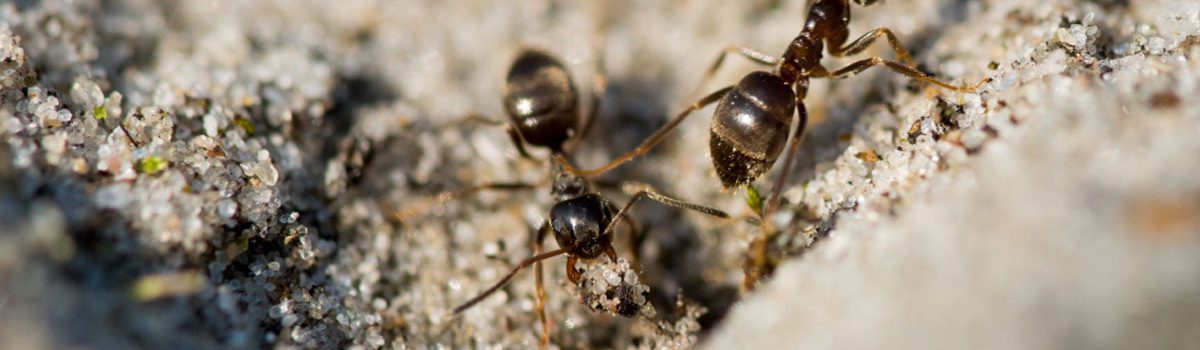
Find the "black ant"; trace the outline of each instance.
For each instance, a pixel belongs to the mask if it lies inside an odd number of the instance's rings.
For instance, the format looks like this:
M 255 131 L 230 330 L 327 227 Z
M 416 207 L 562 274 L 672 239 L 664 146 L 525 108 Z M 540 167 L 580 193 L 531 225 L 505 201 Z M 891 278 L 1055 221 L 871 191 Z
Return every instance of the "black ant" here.
M 581 176 L 590 176 L 606 172 L 647 152 L 659 143 L 692 112 L 713 103 L 718 103 L 710 127 L 710 151 L 712 162 L 724 189 L 746 186 L 749 197 L 757 197 L 757 193 L 750 184 L 771 168 L 790 139 L 787 155 L 770 197 L 758 214 L 765 233 L 751 244 L 744 287 L 751 290 L 763 276 L 769 275 L 775 263 L 767 260 L 767 245 L 776 233 L 770 226 L 770 214 L 777 208 L 782 186 L 786 184 L 807 122 L 807 115 L 804 105 L 810 78 L 842 79 L 853 76 L 871 67 L 882 66 L 922 82 L 929 83 L 954 91 L 971 92 L 991 79 L 986 79 L 972 86 L 957 86 L 935 79 L 915 68 L 910 54 L 901 46 L 893 33 L 887 27 L 877 27 L 846 45 L 849 34 L 850 9 L 849 0 L 819 0 L 812 5 L 803 29 L 788 46 L 782 56 L 776 57 L 745 47 L 731 46 L 721 52 L 701 81 L 701 85 L 711 77 L 730 52 L 735 52 L 757 63 L 775 67 L 773 72 L 758 71 L 747 74 L 735 85 L 719 89 L 695 101 L 649 137 L 638 147 L 593 170 L 577 170 L 565 157 L 555 157 L 567 172 Z M 878 57 L 865 58 L 833 71 L 821 66 L 822 52 L 827 49 L 830 55 L 838 57 L 860 53 L 881 36 L 885 37 L 902 63 Z M 789 137 L 793 115 L 798 116 L 796 131 Z M 877 0 L 855 0 L 860 6 L 872 5 Z
M 634 203 L 643 198 L 648 198 L 670 206 L 691 210 L 721 218 L 728 218 L 727 214 L 719 210 L 687 202 L 661 194 L 648 186 L 641 186 L 623 207 L 618 208 L 614 203 L 594 191 L 585 178 L 563 171 L 560 165 L 550 162 L 553 174 L 551 193 L 558 202 L 551 208 L 549 220 L 540 226 L 534 245 L 534 255 L 520 262 L 497 283 L 473 298 L 453 309 L 455 315 L 475 305 L 508 283 L 518 271 L 536 264 L 537 313 L 542 323 L 541 346 L 545 347 L 548 342 L 549 323 L 544 311 L 545 296 L 540 261 L 566 254 L 566 273 L 573 284 L 580 285 L 581 272 L 575 268 L 577 260 L 590 260 L 605 256 L 616 263 L 617 255 L 612 245 L 614 224 L 620 219 L 629 223 L 626 215 Z M 604 90 L 604 78 L 599 78 L 594 90 L 593 102 L 580 132 L 578 94 L 564 65 L 548 53 L 527 48 L 519 53 L 508 73 L 503 95 L 504 106 L 510 120 L 506 129 L 521 154 L 528 158 L 524 144 L 546 148 L 556 157 L 565 157 L 591 126 L 597 114 L 600 97 Z M 536 188 L 539 184 L 517 183 L 487 183 L 457 192 L 447 192 L 433 198 L 427 205 L 440 203 L 488 189 L 511 190 Z M 616 311 L 623 316 L 633 317 L 638 309 L 630 307 L 628 291 L 617 289 L 616 293 L 621 302 Z M 541 245 L 547 233 L 552 233 L 560 248 L 542 253 Z M 397 214 L 401 219 L 425 208 L 420 206 Z M 471 116 L 477 121 L 484 118 Z

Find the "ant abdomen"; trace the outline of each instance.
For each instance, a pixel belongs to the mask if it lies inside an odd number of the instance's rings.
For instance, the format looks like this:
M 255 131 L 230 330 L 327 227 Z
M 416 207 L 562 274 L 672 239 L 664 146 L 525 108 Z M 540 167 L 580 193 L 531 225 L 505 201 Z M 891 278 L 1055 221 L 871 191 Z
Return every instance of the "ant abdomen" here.
M 564 65 L 557 59 L 546 53 L 528 48 L 518 55 L 509 71 L 504 89 L 504 108 L 526 143 L 549 148 L 555 151 L 561 150 L 563 143 L 572 137 L 577 126 L 578 96 L 572 80 Z
M 749 183 L 771 168 L 786 144 L 790 130 L 792 114 L 796 111 L 795 96 L 788 84 L 778 76 L 762 71 L 749 74 L 719 100 L 710 129 L 710 152 L 714 167 L 724 187 L 731 188 Z

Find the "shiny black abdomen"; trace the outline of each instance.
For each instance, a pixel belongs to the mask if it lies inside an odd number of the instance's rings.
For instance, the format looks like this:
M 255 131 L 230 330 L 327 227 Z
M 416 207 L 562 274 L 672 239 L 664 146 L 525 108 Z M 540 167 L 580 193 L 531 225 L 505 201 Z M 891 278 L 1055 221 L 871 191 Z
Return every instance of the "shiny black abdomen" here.
M 557 242 L 560 247 L 567 250 L 568 254 L 582 258 L 594 258 L 599 256 L 605 249 L 611 245 L 612 236 L 604 233 L 617 211 L 611 202 L 597 194 L 592 193 L 558 202 L 550 211 L 551 225 Z
M 796 107 L 794 91 L 780 77 L 764 72 L 753 72 L 746 76 L 718 102 L 710 129 L 710 151 L 714 167 L 725 188 L 731 188 L 751 182 L 769 169 L 778 157 L 787 141 L 792 117 Z
M 553 57 L 543 52 L 534 50 L 526 50 L 521 52 L 511 67 L 506 80 L 503 97 L 505 110 L 525 141 L 536 146 L 547 147 L 556 151 L 561 150 L 562 144 L 573 135 L 577 126 L 578 114 L 578 96 L 572 80 L 564 65 Z

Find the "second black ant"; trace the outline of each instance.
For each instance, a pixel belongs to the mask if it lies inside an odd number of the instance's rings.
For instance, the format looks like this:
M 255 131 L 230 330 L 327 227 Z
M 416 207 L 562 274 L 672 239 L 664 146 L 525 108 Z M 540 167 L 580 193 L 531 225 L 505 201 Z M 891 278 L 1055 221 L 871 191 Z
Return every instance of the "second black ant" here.
M 756 63 L 774 67 L 773 72 L 757 71 L 747 74 L 737 84 L 719 89 L 697 100 L 660 128 L 634 149 L 593 170 L 578 170 L 565 157 L 557 156 L 558 161 L 566 171 L 579 176 L 591 176 L 609 171 L 647 152 L 654 147 L 695 110 L 717 103 L 709 130 L 710 157 L 724 189 L 746 186 L 749 197 L 758 197 L 751 183 L 770 169 L 791 140 L 782 168 L 765 206 L 757 211 L 764 233 L 751 243 L 743 286 L 750 290 L 764 277 L 772 272 L 777 261 L 769 261 L 767 247 L 777 233 L 771 226 L 770 216 L 778 205 L 780 194 L 790 174 L 793 161 L 799 150 L 800 139 L 807 125 L 807 114 L 803 100 L 807 95 L 810 78 L 841 79 L 851 77 L 871 67 L 881 66 L 919 81 L 936 85 L 952 91 L 971 92 L 991 79 L 985 79 L 972 86 L 957 86 L 935 79 L 915 68 L 911 56 L 887 27 L 877 27 L 849 43 L 850 0 L 817 0 L 811 7 L 803 28 L 778 58 L 746 47 L 734 46 L 724 49 L 701 80 L 701 87 L 722 64 L 726 55 L 734 52 Z M 875 57 L 866 58 L 835 70 L 829 70 L 820 63 L 824 50 L 836 57 L 860 53 L 880 37 L 885 37 L 901 62 Z M 855 0 L 860 6 L 872 5 L 876 0 Z M 795 133 L 789 133 L 795 124 Z
M 587 179 L 562 170 L 560 164 L 549 162 L 551 169 L 551 194 L 557 202 L 550 211 L 549 219 L 540 226 L 534 244 L 534 255 L 520 262 L 493 286 L 453 309 L 456 315 L 484 300 L 505 285 L 522 269 L 535 265 L 537 302 L 535 308 L 542 323 L 541 346 L 545 347 L 548 342 L 549 322 L 544 310 L 545 297 L 540 261 L 562 255 L 567 255 L 566 274 L 573 284 L 581 285 L 581 271 L 576 269 L 577 261 L 606 257 L 616 263 L 617 255 L 612 243 L 617 221 L 628 221 L 627 214 L 639 199 L 650 199 L 673 207 L 690 210 L 720 218 L 728 218 L 727 214 L 719 210 L 691 203 L 662 194 L 647 185 L 638 186 L 629 200 L 621 208 L 594 190 Z M 592 105 L 584 115 L 579 107 L 577 91 L 564 65 L 552 56 L 539 50 L 527 49 L 520 52 L 508 72 L 503 95 L 504 108 L 509 118 L 506 129 L 521 155 L 530 158 L 525 148 L 526 144 L 546 149 L 555 157 L 565 159 L 594 122 L 604 87 L 604 79 L 600 77 L 593 91 Z M 485 183 L 460 191 L 443 193 L 397 214 L 401 220 L 423 211 L 428 207 L 485 190 L 517 190 L 534 189 L 548 182 L 536 183 Z M 612 297 L 620 301 L 611 311 L 627 317 L 637 314 L 633 299 L 640 299 L 618 285 Z M 560 248 L 542 253 L 542 240 L 552 233 Z M 470 120 L 488 122 L 486 118 L 471 116 Z

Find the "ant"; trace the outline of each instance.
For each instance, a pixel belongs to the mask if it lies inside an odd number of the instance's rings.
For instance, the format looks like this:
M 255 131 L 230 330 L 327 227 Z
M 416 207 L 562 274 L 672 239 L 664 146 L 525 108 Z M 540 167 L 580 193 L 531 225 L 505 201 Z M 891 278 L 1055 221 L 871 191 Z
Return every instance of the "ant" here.
M 539 227 L 532 256 L 521 261 L 495 284 L 475 297 L 454 308 L 452 312 L 457 315 L 488 297 L 505 285 L 522 269 L 535 265 L 537 302 L 535 306 L 542 325 L 541 346 L 547 347 L 549 335 L 549 322 L 544 312 L 545 294 L 540 261 L 566 254 L 566 273 L 572 283 L 580 285 L 581 271 L 574 268 L 578 260 L 592 260 L 604 256 L 616 263 L 617 255 L 612 245 L 615 223 L 622 219 L 635 231 L 634 226 L 627 216 L 634 203 L 646 198 L 677 208 L 691 210 L 719 218 L 729 218 L 727 214 L 719 210 L 691 203 L 662 194 L 645 184 L 637 187 L 636 193 L 620 208 L 594 190 L 586 179 L 562 170 L 561 166 L 549 161 L 552 172 L 551 193 L 557 202 L 551 209 L 549 219 Z M 566 157 L 573 146 L 584 136 L 596 117 L 600 98 L 605 88 L 604 78 L 600 77 L 594 87 L 592 104 L 581 127 L 579 120 L 582 114 L 578 105 L 578 94 L 564 65 L 551 55 L 537 49 L 524 49 L 518 54 L 507 75 L 503 96 L 504 108 L 510 120 L 505 129 L 523 157 L 530 158 L 525 149 L 525 144 L 547 149 L 555 157 Z M 541 184 L 518 183 L 486 183 L 456 192 L 447 192 L 434 197 L 427 205 L 441 203 L 488 189 L 501 190 L 531 189 Z M 628 290 L 619 288 L 614 292 L 621 303 L 615 311 L 623 316 L 632 317 L 637 313 Z M 542 240 L 552 233 L 560 248 L 542 253 Z M 426 207 L 399 212 L 398 217 L 404 218 Z M 485 118 L 471 116 L 469 120 L 489 122 Z
M 972 86 L 957 86 L 938 80 L 915 68 L 911 56 L 887 27 L 877 27 L 846 45 L 849 36 L 850 0 L 818 0 L 811 7 L 803 28 L 779 58 L 743 46 L 730 46 L 722 51 L 701 80 L 700 88 L 711 78 L 730 52 L 736 53 L 756 63 L 774 67 L 773 72 L 757 71 L 747 74 L 735 85 L 721 88 L 695 101 L 645 140 L 636 148 L 595 169 L 583 170 L 573 167 L 566 158 L 556 155 L 556 159 L 566 171 L 579 176 L 591 176 L 609 171 L 649 151 L 694 111 L 717 102 L 710 128 L 710 153 L 713 166 L 724 189 L 746 186 L 748 201 L 758 215 L 764 234 L 751 243 L 743 287 L 748 290 L 756 286 L 759 280 L 772 272 L 777 261 L 768 260 L 768 244 L 777 233 L 768 219 L 777 206 L 782 188 L 786 184 L 807 123 L 807 114 L 804 104 L 810 78 L 845 79 L 874 66 L 882 66 L 921 82 L 933 84 L 952 91 L 973 92 L 991 79 L 987 78 Z M 821 64 L 822 52 L 827 49 L 830 55 L 838 57 L 860 53 L 880 37 L 885 37 L 902 63 L 873 56 L 832 71 Z M 791 139 L 782 168 L 764 208 L 751 183 L 768 171 L 779 157 Z M 853 0 L 860 6 L 872 5 L 877 0 Z M 797 116 L 795 132 L 788 136 L 793 124 L 793 115 Z

